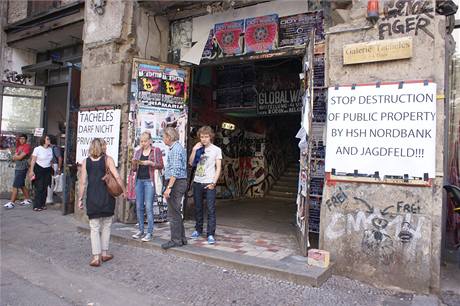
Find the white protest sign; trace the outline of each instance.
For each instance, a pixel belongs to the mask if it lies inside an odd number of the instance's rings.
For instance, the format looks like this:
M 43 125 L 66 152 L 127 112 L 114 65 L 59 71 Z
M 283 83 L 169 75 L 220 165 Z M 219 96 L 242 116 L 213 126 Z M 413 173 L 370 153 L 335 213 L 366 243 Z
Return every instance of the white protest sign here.
M 77 145 L 77 158 L 76 156 L 77 163 L 80 163 L 88 156 L 88 152 L 91 141 L 95 138 L 101 138 L 105 140 L 107 144 L 107 154 L 113 158 L 116 166 L 118 163 L 119 141 L 120 128 L 121 110 L 117 109 L 108 109 L 110 110 L 88 111 L 79 111 L 78 116 Z
M 327 141 L 326 150 L 326 171 L 331 172 L 333 168 L 337 172 L 353 173 L 355 169 L 360 173 L 373 174 L 378 170 L 380 177 L 387 175 L 418 177 L 423 177 L 426 172 L 431 179 L 435 176 L 436 122 L 436 84 L 432 83 L 416 82 L 418 83 L 404 83 L 401 89 L 399 84 L 357 86 L 353 89 L 349 86 L 328 89 Z

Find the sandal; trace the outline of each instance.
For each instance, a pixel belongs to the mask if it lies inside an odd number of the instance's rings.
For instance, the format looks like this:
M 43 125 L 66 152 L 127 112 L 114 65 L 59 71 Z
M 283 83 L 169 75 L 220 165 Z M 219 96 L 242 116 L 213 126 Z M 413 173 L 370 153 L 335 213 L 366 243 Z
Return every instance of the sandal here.
M 102 262 L 106 262 L 112 259 L 113 259 L 114 256 L 111 254 L 105 254 L 107 255 L 102 255 L 101 258 Z
M 40 208 L 34 208 L 33 211 L 39 212 L 37 211 L 42 211 L 42 209 Z
M 89 264 L 91 266 L 95 267 L 99 267 L 101 264 L 101 260 L 99 256 L 95 257 L 93 257 L 93 258 Z

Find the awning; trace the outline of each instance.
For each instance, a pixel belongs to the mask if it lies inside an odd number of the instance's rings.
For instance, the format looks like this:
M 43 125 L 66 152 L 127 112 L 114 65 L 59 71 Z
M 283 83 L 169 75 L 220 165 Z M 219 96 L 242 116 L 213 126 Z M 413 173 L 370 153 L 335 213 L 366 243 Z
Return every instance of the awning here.
M 47 60 L 49 61 L 45 61 L 30 65 L 24 66 L 22 67 L 22 71 L 23 73 L 38 72 L 43 71 L 49 69 L 54 69 L 59 68 L 63 66 L 62 62 L 51 60 Z

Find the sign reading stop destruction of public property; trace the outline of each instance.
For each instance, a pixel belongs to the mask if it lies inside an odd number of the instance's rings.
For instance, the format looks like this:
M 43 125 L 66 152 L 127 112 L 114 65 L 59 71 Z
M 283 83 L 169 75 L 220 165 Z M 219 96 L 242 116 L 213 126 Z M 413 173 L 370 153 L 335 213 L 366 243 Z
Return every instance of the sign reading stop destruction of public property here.
M 121 109 L 107 109 L 109 110 L 87 111 L 80 111 L 78 114 L 77 148 L 77 162 L 80 163 L 88 156 L 88 152 L 91 141 L 95 138 L 101 138 L 105 140 L 107 144 L 107 154 L 113 158 L 115 162 L 115 165 L 118 165 L 119 139 L 120 129 Z
M 417 177 L 423 177 L 426 172 L 431 179 L 435 176 L 436 122 L 436 84 L 429 82 L 421 82 L 380 85 L 358 85 L 353 88 L 349 86 L 329 88 L 328 93 L 327 135 L 326 158 L 326 171 L 331 173 L 333 168 L 337 172 L 353 173 L 356 169 L 360 174 L 373 174 L 378 170 L 380 177 L 387 175 Z

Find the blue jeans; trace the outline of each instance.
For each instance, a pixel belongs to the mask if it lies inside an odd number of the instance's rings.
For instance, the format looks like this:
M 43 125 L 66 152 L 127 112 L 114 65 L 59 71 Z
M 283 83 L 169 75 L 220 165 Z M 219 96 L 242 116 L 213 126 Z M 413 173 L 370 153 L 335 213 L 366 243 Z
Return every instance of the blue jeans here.
M 193 182 L 193 194 L 195 206 L 195 216 L 196 224 L 195 228 L 197 232 L 202 233 L 203 231 L 203 196 L 206 192 L 207 212 L 207 236 L 215 235 L 216 225 L 216 211 L 215 207 L 216 199 L 216 189 L 211 190 L 204 188 L 209 184 L 204 184 Z
M 153 207 L 153 202 L 155 195 L 154 187 L 152 181 L 149 179 L 137 179 L 136 182 L 136 209 L 137 217 L 139 225 L 139 231 L 144 233 L 144 203 L 147 216 L 148 226 L 147 233 L 152 234 L 154 226 Z

